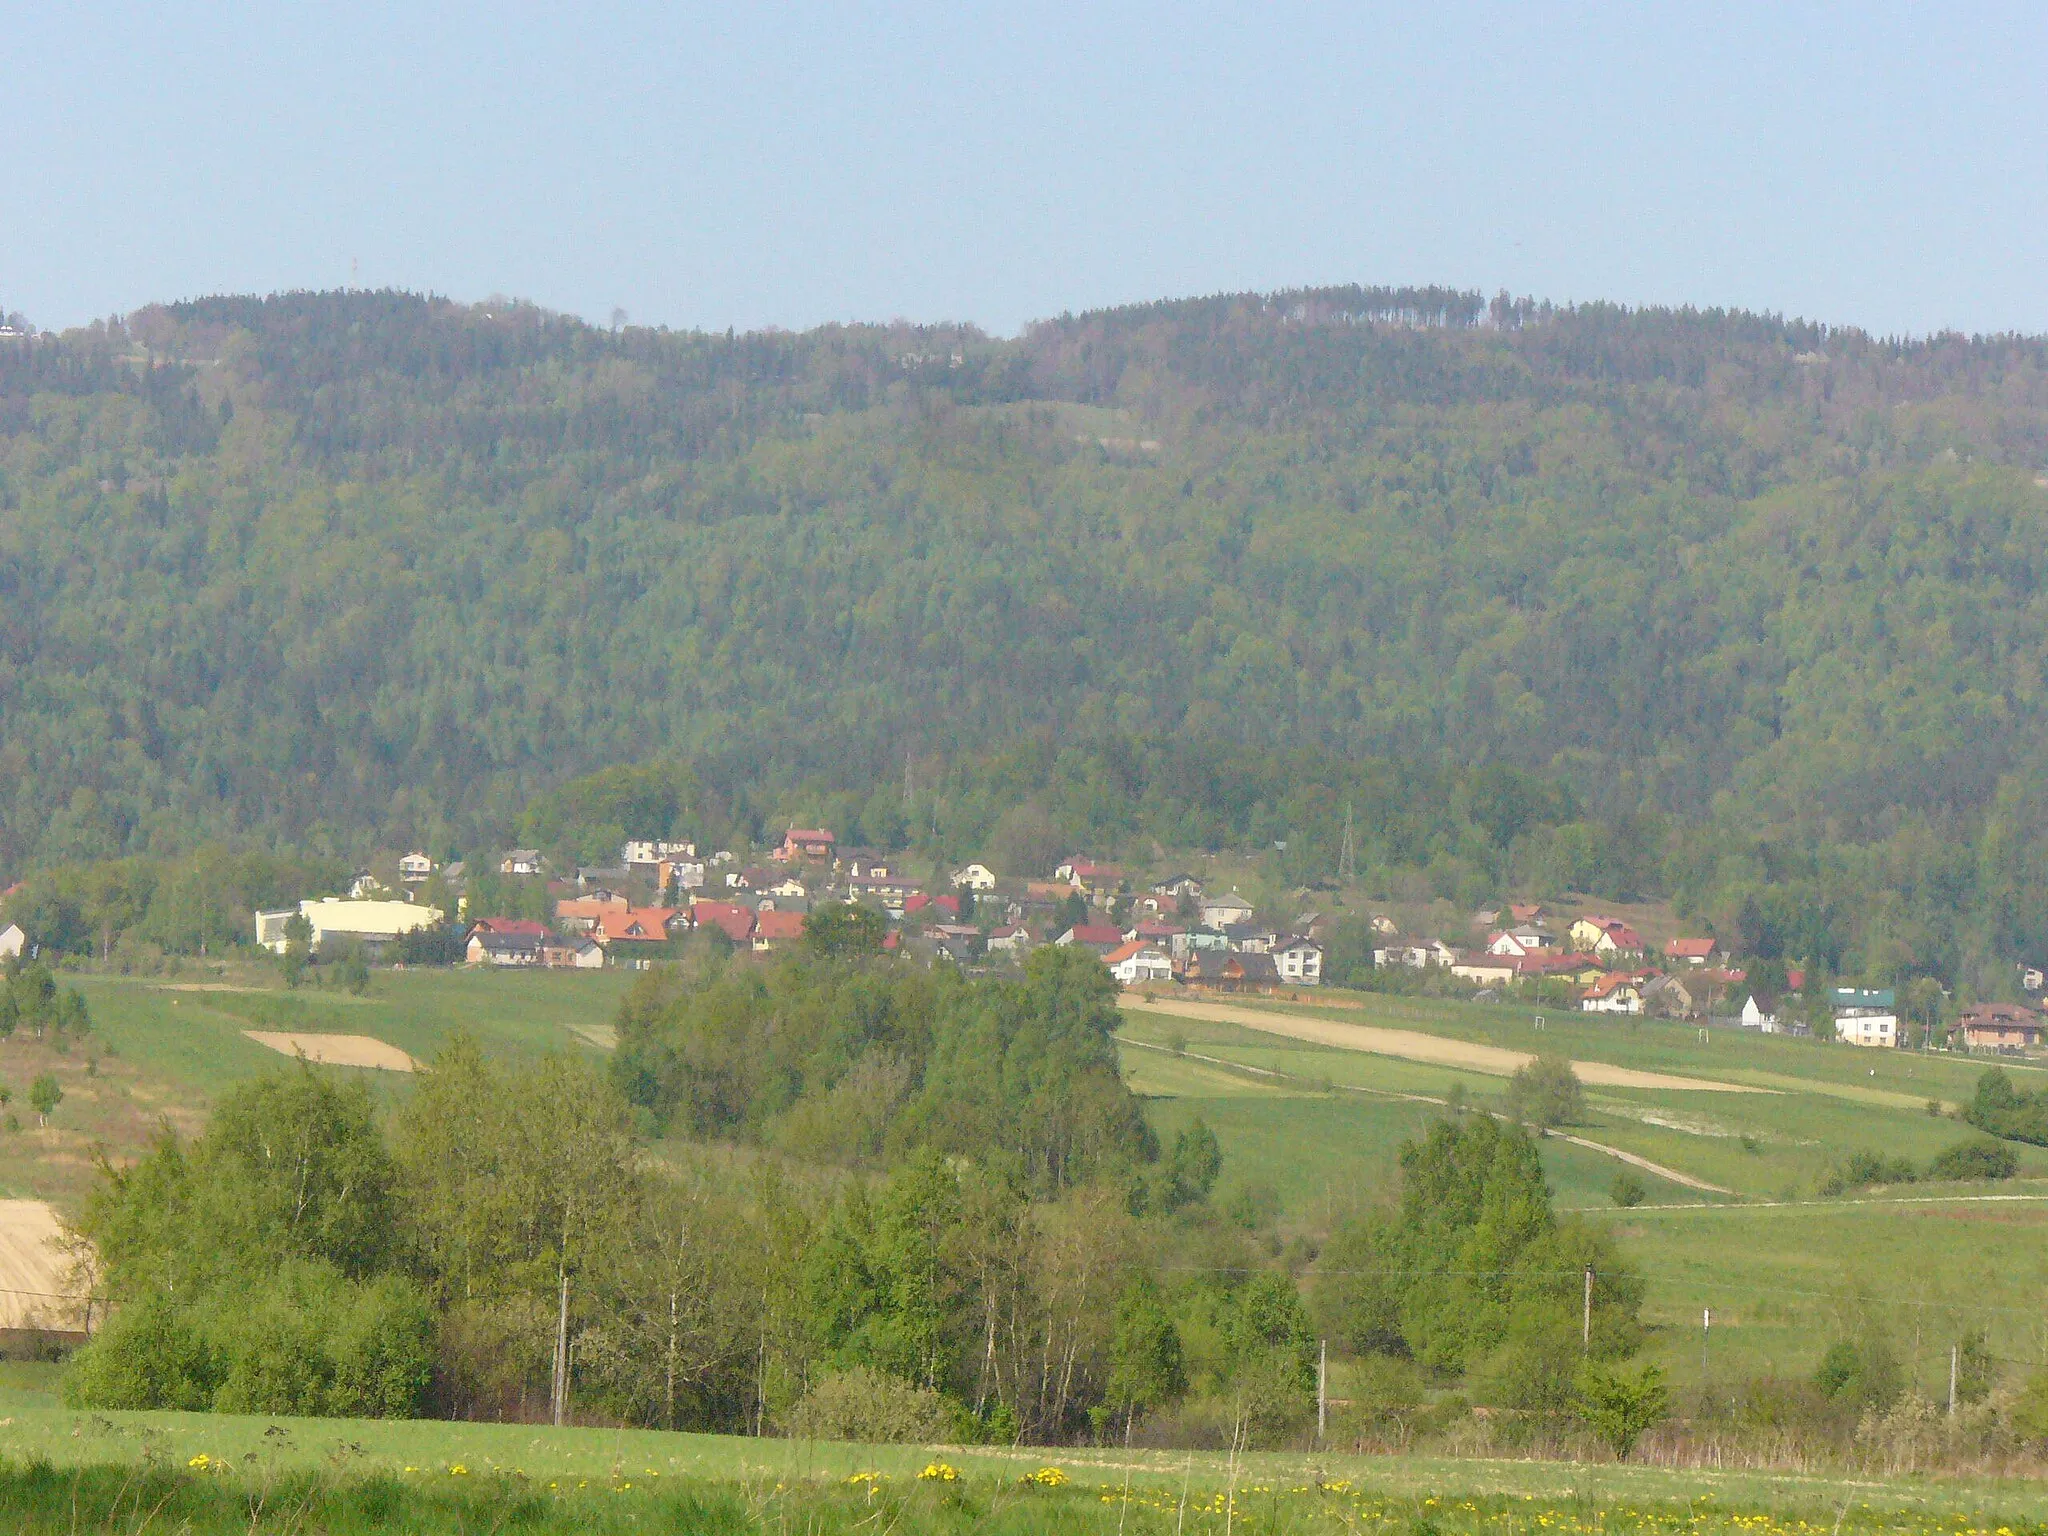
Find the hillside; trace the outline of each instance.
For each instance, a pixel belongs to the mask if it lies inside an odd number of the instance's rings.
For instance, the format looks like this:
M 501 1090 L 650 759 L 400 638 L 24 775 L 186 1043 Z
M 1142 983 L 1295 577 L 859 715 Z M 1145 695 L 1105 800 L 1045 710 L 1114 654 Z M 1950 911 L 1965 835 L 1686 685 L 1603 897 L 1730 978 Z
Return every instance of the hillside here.
M 0 872 L 222 840 L 359 859 L 375 847 L 485 848 L 512 838 L 534 798 L 579 772 L 654 759 L 691 765 L 694 820 L 721 835 L 756 836 L 785 816 L 831 814 L 845 838 L 968 849 L 1010 825 L 1013 844 L 1144 839 L 1170 847 L 1286 844 L 1290 878 L 1331 872 L 1346 799 L 1357 805 L 1363 869 L 1428 869 L 1442 896 L 1495 886 L 1666 892 L 1779 948 L 1886 973 L 1956 976 L 2048 948 L 2037 852 L 2048 840 L 2048 703 L 2048 345 L 2031 337 L 1901 343 L 1755 315 L 1536 306 L 1439 291 L 1340 290 L 1168 303 L 1059 319 L 1004 342 L 961 327 L 857 327 L 737 336 L 602 331 L 530 308 L 364 293 L 196 300 L 0 350 Z

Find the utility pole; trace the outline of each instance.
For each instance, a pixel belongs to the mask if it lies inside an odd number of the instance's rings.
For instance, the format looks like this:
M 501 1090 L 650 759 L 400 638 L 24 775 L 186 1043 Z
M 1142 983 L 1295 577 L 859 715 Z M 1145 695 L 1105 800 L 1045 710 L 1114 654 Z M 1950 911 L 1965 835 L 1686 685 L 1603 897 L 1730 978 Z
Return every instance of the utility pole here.
M 553 1424 L 559 1428 L 565 1421 L 568 1390 L 568 1339 L 567 1332 L 569 1287 L 566 1262 L 561 1271 L 559 1316 L 554 1355 L 554 1378 L 552 1391 L 551 1414 Z
M 1317 1385 L 1318 1441 L 1319 1446 L 1325 1439 L 1327 1431 L 1327 1339 L 1320 1340 Z
M 1701 1374 L 1702 1384 L 1706 1383 L 1708 1372 L 1708 1346 L 1711 1324 L 1711 1307 L 1703 1309 L 1702 1354 Z
M 1584 1269 L 1584 1294 L 1582 1328 L 1582 1351 L 1590 1353 L 1590 1328 L 1591 1310 L 1594 1280 L 1594 1268 L 1589 1262 Z
M 1345 824 L 1338 868 L 1338 879 L 1340 886 L 1348 886 L 1355 883 L 1356 875 L 1352 804 L 1347 799 Z
M 1959 1347 L 1952 1343 L 1949 1378 L 1948 1401 L 1948 1415 L 1953 1418 L 1956 1411 L 1957 1382 L 1959 1359 Z

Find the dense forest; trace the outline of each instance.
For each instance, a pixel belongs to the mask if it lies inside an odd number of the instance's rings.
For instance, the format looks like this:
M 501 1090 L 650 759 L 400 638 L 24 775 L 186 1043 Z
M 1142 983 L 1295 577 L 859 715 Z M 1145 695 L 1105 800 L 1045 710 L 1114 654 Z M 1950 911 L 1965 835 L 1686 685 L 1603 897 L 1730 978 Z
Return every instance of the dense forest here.
M 872 326 L 726 336 L 596 328 L 527 306 L 360 292 L 194 300 L 59 336 L 0 342 L 0 878 L 123 857 L 360 862 L 371 849 L 419 845 L 441 854 L 610 829 L 560 799 L 561 786 L 624 764 L 665 765 L 674 822 L 737 840 L 813 815 L 886 847 L 1265 847 L 1295 881 L 1328 876 L 1349 804 L 1366 883 L 1416 876 L 1460 901 L 1506 887 L 1668 895 L 1756 947 L 1875 975 L 1992 978 L 2047 951 L 2048 342 L 2018 337 L 1905 341 L 1743 313 L 1567 308 L 1443 291 L 1348 288 L 1165 303 L 1049 320 L 1008 341 L 961 327 Z

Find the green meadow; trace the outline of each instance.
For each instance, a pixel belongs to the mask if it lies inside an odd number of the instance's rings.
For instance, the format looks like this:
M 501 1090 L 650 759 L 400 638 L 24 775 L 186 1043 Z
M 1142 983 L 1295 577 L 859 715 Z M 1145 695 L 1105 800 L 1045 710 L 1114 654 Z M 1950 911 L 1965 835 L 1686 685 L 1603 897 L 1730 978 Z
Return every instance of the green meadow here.
M 1625 1210 L 1613 1198 L 1620 1160 L 1552 1135 L 1541 1146 L 1556 1203 L 1611 1227 L 1647 1284 L 1648 1357 L 1665 1365 L 1681 1388 L 1720 1377 L 1809 1374 L 1826 1344 L 1877 1312 L 1918 1382 L 1933 1396 L 1944 1388 L 1950 1342 L 1979 1327 L 2005 1370 L 2018 1375 L 2048 1365 L 2048 1319 L 2038 1301 L 2048 1284 L 2048 1150 L 2020 1146 L 2021 1178 L 2000 1184 L 1908 1185 L 1823 1199 L 1819 1184 L 1843 1155 L 1863 1149 L 1924 1162 L 1973 1131 L 1952 1119 L 1928 1114 L 1926 1098 L 1965 1099 L 1986 1063 L 1717 1031 L 1704 1042 L 1692 1026 L 1547 1015 L 1539 1033 L 1530 1011 L 1369 997 L 1366 1007 L 1325 1009 L 1323 1016 L 1771 1089 L 1757 1093 L 1595 1088 L 1571 1134 L 1734 1192 L 1716 1196 L 1631 1167 L 1644 1200 Z M 1199 1116 L 1215 1130 L 1224 1152 L 1223 1198 L 1277 1214 L 1283 1230 L 1322 1231 L 1349 1211 L 1394 1198 L 1397 1148 L 1456 1096 L 1478 1107 L 1500 1107 L 1505 1080 L 1488 1074 L 1282 1038 L 1230 1023 L 1127 1012 L 1124 1066 L 1155 1124 L 1168 1133 Z

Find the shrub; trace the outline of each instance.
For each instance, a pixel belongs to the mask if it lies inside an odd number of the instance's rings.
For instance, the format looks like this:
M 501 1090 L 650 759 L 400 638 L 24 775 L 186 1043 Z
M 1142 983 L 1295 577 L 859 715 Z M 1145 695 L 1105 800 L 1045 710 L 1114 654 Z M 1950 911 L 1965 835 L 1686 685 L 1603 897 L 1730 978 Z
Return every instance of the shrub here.
M 794 1437 L 882 1443 L 921 1443 L 949 1438 L 957 1419 L 953 1407 L 940 1393 L 862 1365 L 823 1376 L 780 1420 L 784 1432 Z
M 1578 1390 L 1581 1415 L 1596 1435 L 1622 1460 L 1626 1461 L 1641 1435 L 1664 1418 L 1670 1396 L 1660 1367 L 1649 1363 L 1633 1374 L 1589 1363 L 1578 1372 Z
M 2018 1157 L 2011 1148 L 1989 1137 L 1978 1137 L 1955 1144 L 1936 1156 L 1929 1165 L 1927 1177 L 1934 1180 L 2003 1180 L 2012 1178 L 2018 1172 Z
M 1583 1089 L 1568 1059 L 1553 1055 L 1543 1055 L 1519 1068 L 1510 1081 L 1509 1101 L 1517 1117 L 1540 1128 L 1577 1123 L 1583 1113 Z
M 1642 1203 L 1646 1195 L 1646 1189 L 1641 1180 L 1632 1173 L 1625 1171 L 1617 1174 L 1610 1188 L 1611 1198 L 1618 1207 L 1631 1208 Z
M 1859 1150 L 1835 1168 L 1821 1184 L 1820 1194 L 1831 1197 L 1868 1186 L 1914 1183 L 1918 1177 L 1913 1165 L 1902 1157 L 1886 1158 L 1880 1153 Z

